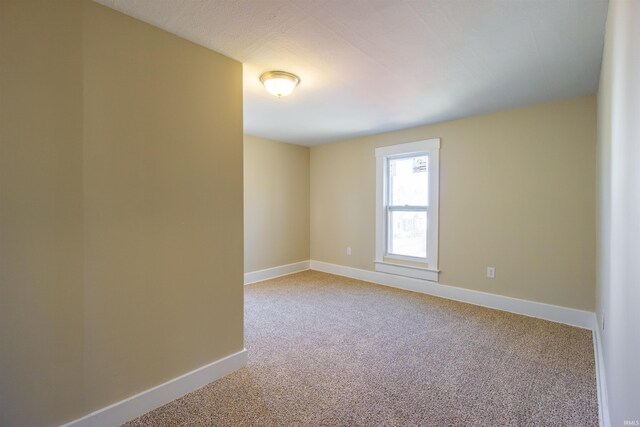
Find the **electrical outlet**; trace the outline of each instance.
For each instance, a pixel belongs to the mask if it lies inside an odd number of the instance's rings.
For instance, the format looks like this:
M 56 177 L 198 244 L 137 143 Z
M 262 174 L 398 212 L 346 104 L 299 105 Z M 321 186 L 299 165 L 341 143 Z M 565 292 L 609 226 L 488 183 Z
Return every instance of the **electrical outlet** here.
M 346 253 L 349 257 L 351 255 L 352 251 L 351 247 L 347 247 L 346 249 Z
M 486 276 L 491 279 L 495 278 L 495 267 L 487 267 L 487 271 Z

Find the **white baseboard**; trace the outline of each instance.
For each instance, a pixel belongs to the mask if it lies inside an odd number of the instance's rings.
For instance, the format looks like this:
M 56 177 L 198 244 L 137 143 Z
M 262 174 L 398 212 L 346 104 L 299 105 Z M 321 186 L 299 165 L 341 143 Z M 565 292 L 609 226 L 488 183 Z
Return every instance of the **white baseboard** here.
M 223 377 L 245 366 L 247 362 L 247 352 L 244 348 L 242 351 L 235 353 L 173 379 L 169 381 L 94 412 L 64 425 L 63 427 L 115 427 L 133 419 L 174 400 L 192 391 L 196 390 L 213 381 Z
M 262 281 L 299 272 L 307 270 L 310 268 L 310 260 L 299 262 L 275 267 L 251 272 L 244 274 L 244 283 L 245 285 Z
M 426 294 L 486 307 L 556 322 L 587 329 L 592 329 L 594 313 L 586 311 L 498 295 L 446 285 L 440 283 L 355 268 L 313 260 L 310 260 L 310 269 L 334 274 L 383 285 Z
M 450 299 L 514 313 L 556 322 L 591 330 L 593 334 L 594 354 L 596 365 L 596 373 L 600 423 L 600 427 L 610 427 L 610 423 L 603 356 L 600 329 L 595 313 L 581 310 L 498 295 L 450 286 L 439 283 L 355 268 L 313 260 L 310 260 L 310 269 L 343 276 L 374 283 Z
M 596 314 L 592 312 L 509 297 L 477 291 L 445 285 L 440 283 L 360 269 L 320 261 L 310 260 L 310 269 L 343 276 L 387 286 L 403 289 L 482 306 L 578 327 L 591 330 L 593 335 L 594 353 L 596 365 L 596 375 L 599 410 L 599 423 L 601 427 L 610 427 L 610 417 L 608 403 L 600 326 Z
M 608 404 L 600 329 L 595 314 L 590 312 L 460 288 L 422 280 L 365 270 L 319 261 L 311 260 L 248 273 L 245 274 L 245 285 L 310 269 L 402 289 L 436 296 L 570 325 L 592 330 L 593 334 L 600 422 L 600 427 L 610 427 Z M 245 366 L 248 360 L 245 349 L 173 379 L 165 383 L 142 392 L 64 425 L 63 427 L 116 427 L 182 396 Z
M 593 320 L 593 337 L 595 360 L 597 391 L 598 396 L 600 424 L 601 427 L 610 427 L 610 418 L 607 393 L 604 360 L 604 356 L 602 347 L 601 330 L 597 316 L 594 313 Z

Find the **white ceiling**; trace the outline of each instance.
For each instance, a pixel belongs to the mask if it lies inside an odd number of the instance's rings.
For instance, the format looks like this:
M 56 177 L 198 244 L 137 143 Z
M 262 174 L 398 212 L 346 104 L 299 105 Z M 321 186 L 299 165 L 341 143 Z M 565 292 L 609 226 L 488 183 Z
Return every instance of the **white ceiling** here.
M 164 29 L 244 63 L 244 119 L 245 133 L 303 145 L 311 145 L 362 135 L 378 133 L 484 113 L 522 105 L 594 93 L 598 85 L 607 8 L 605 0 L 189 0 L 97 0 L 103 4 Z M 301 84 L 291 96 L 279 99 L 268 94 L 257 79 L 266 70 L 284 70 L 300 75 Z

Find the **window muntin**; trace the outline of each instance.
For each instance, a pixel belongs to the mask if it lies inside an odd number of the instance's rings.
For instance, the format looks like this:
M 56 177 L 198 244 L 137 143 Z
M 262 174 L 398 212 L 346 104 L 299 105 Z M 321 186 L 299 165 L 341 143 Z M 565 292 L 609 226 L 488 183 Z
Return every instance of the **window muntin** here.
M 429 199 L 428 153 L 416 153 L 387 158 L 386 165 L 386 177 L 387 199 L 385 204 L 386 214 L 386 256 L 400 256 L 425 261 L 427 257 L 427 215 Z
M 376 271 L 432 281 L 438 281 L 438 245 L 439 159 L 440 139 L 425 140 L 376 148 L 376 247 L 374 264 Z

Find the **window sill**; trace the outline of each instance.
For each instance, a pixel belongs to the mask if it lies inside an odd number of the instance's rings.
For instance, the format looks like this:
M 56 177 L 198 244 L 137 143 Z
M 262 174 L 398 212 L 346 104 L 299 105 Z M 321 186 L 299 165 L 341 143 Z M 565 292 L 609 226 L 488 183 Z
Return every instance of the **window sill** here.
M 437 282 L 438 280 L 439 270 L 434 269 L 417 267 L 380 261 L 374 261 L 375 267 L 375 271 L 419 279 Z

